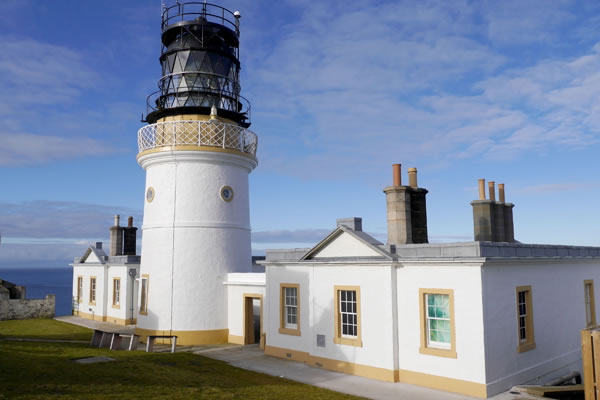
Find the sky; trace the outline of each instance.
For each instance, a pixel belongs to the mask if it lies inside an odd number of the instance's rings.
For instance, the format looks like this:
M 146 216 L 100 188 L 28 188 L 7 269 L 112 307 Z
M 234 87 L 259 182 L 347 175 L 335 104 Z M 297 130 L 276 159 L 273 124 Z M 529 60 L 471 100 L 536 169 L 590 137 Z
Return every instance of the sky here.
M 252 102 L 252 131 L 259 135 L 258 166 L 249 177 L 253 253 L 260 254 L 267 248 L 311 247 L 335 227 L 337 217 L 363 217 L 363 228 L 384 243 L 387 235 L 384 187 L 392 184 L 392 163 L 402 163 L 405 183 L 407 167 L 417 167 L 419 186 L 427 188 L 429 242 L 473 241 L 472 200 L 478 199 L 477 178 L 505 183 L 507 201 L 514 203 L 515 238 L 524 243 L 600 245 L 598 203 L 599 196 L 600 99 L 600 3 L 593 1 L 366 1 L 232 0 L 216 4 L 241 12 L 242 95 Z M 138 130 L 146 110 L 146 96 L 155 91 L 160 75 L 160 0 L 55 0 L 3 0 L 0 32 L 0 267 L 65 266 L 95 241 L 107 241 L 113 214 L 132 215 L 141 227 L 144 199 L 145 172 L 136 162 Z

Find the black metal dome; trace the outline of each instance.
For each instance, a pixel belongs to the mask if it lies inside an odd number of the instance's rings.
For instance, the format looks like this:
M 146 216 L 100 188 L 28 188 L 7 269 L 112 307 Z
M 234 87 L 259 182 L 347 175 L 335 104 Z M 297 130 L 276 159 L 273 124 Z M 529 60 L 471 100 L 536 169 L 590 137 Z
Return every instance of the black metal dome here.
M 239 81 L 240 66 L 239 57 L 239 12 L 234 13 L 220 6 L 202 2 L 178 3 L 172 6 L 163 8 L 161 25 L 162 31 L 162 44 L 160 60 L 162 67 L 162 77 L 158 83 L 159 90 L 148 97 L 146 122 L 153 123 L 165 116 L 185 114 L 209 114 L 213 104 L 217 109 L 218 115 L 236 122 L 245 127 L 250 126 L 250 103 L 240 95 L 241 89 Z

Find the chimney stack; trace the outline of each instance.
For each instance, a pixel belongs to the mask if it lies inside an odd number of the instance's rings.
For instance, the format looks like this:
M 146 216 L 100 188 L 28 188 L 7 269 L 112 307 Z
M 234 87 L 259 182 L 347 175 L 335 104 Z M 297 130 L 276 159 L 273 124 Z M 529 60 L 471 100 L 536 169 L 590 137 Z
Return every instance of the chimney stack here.
M 504 184 L 498 184 L 499 196 L 499 201 L 496 201 L 495 192 L 495 181 L 488 182 L 489 194 L 489 200 L 485 200 L 485 179 L 478 179 L 479 193 L 479 199 L 471 202 L 473 209 L 474 231 L 474 241 L 481 241 L 504 242 L 514 242 L 514 232 L 512 210 L 514 205 L 510 203 L 505 203 L 505 199 Z
M 120 216 L 115 214 L 114 219 L 114 225 L 110 229 L 110 248 L 109 255 L 114 256 L 123 255 L 123 229 L 120 225 Z
M 136 255 L 137 227 L 133 227 L 133 218 L 131 215 L 128 219 L 128 226 L 123 229 L 124 244 L 123 247 L 123 255 Z
M 387 209 L 388 237 L 388 244 L 395 245 L 417 243 L 428 243 L 426 208 L 426 199 L 427 189 L 417 188 L 417 172 L 416 168 L 408 168 L 409 180 L 409 186 L 402 186 L 400 174 L 401 168 L 401 164 L 394 164 L 393 169 L 394 185 L 383 189 L 386 195 Z

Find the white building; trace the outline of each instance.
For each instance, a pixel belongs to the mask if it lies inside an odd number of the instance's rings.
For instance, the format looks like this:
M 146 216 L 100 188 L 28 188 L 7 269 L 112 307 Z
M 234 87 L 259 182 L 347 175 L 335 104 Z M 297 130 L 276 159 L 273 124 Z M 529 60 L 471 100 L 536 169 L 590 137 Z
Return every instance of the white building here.
M 408 244 L 396 247 L 394 252 L 359 230 L 346 226 L 343 222 L 314 249 L 294 253 L 268 252 L 266 263 L 266 354 L 304 362 L 314 366 L 392 382 L 405 382 L 480 397 L 492 396 L 518 384 L 543 382 L 581 369 L 580 330 L 595 323 L 594 281 L 600 279 L 600 248 L 530 245 L 511 243 L 475 242 L 443 244 Z
M 133 254 L 125 255 L 121 253 L 116 255 L 106 255 L 102 247 L 102 243 L 98 242 L 86 250 L 82 257 L 74 259 L 73 268 L 73 315 L 94 320 L 109 322 L 121 325 L 128 325 L 135 324 L 137 320 L 139 299 L 138 298 L 139 279 L 140 256 Z
M 177 335 L 179 344 L 232 343 L 259 343 L 268 355 L 299 361 L 317 367 L 393 382 L 405 382 L 485 398 L 522 383 L 539 382 L 573 371 L 581 371 L 580 330 L 595 323 L 594 281 L 600 280 L 600 247 L 524 245 L 514 241 L 512 204 L 505 202 L 503 186 L 499 187 L 499 201 L 495 201 L 495 188 L 492 184 L 488 201 L 480 181 L 480 199 L 473 202 L 475 242 L 428 244 L 425 189 L 417 187 L 417 169 L 409 169 L 409 186 L 401 185 L 399 164 L 394 167 L 394 184 L 386 189 L 388 240 L 384 245 L 363 231 L 361 218 L 338 219 L 338 226 L 314 248 L 267 251 L 264 273 L 252 272 L 248 175 L 256 166 L 257 136 L 246 129 L 249 124 L 239 91 L 239 14 L 220 8 L 217 13 L 198 12 L 198 18 L 188 21 L 171 6 L 163 12 L 163 77 L 148 122 L 138 133 L 138 163 L 147 171 L 141 260 L 135 253 L 135 227 L 111 227 L 111 253 L 107 257 L 100 245 L 92 246 L 73 265 L 74 313 L 84 317 L 125 324 L 134 322 L 138 335 Z M 211 29 L 210 42 L 181 29 L 184 24 L 194 30 Z M 216 93 L 213 85 L 229 85 L 233 85 Z M 170 25 L 173 9 L 177 22 Z M 215 22 L 210 15 L 222 15 Z M 216 75 L 220 80 L 206 83 Z

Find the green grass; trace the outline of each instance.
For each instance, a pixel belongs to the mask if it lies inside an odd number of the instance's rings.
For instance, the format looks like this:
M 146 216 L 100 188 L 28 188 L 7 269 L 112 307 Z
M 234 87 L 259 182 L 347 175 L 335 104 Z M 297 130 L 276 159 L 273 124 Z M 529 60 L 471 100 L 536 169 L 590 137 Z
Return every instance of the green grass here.
M 291 381 L 233 367 L 224 362 L 188 353 L 154 353 L 119 351 L 93 348 L 85 344 L 67 343 L 16 342 L 0 340 L 0 399 L 52 399 L 56 398 L 93 399 L 257 399 L 357 399 L 354 397 Z M 46 338 L 54 339 L 60 337 L 81 338 L 82 333 L 75 329 L 71 332 L 53 320 L 32 320 L 28 321 L 10 321 L 9 325 L 0 321 L 0 332 L 6 336 L 23 336 L 22 331 L 31 337 L 43 338 L 44 326 L 49 334 Z M 92 356 L 106 356 L 116 359 L 112 362 L 92 364 L 78 364 L 72 360 Z
M 71 340 L 76 340 L 91 341 L 92 333 L 90 329 L 50 319 L 42 318 L 36 319 L 0 321 L 0 338 L 7 337 L 13 337 L 34 339 Z

